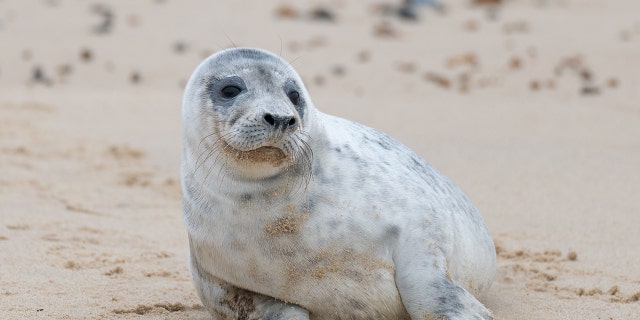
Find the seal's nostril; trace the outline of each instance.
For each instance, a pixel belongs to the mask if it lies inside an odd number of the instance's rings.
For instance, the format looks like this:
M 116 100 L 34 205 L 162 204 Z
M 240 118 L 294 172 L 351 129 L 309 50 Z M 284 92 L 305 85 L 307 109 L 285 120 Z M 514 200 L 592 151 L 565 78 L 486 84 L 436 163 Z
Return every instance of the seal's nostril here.
M 288 122 L 288 126 L 292 127 L 293 126 L 297 123 L 296 122 L 295 118 L 292 117 Z
M 274 117 L 270 114 L 266 114 L 264 117 L 264 119 L 269 125 L 273 126 L 275 125 L 275 121 Z

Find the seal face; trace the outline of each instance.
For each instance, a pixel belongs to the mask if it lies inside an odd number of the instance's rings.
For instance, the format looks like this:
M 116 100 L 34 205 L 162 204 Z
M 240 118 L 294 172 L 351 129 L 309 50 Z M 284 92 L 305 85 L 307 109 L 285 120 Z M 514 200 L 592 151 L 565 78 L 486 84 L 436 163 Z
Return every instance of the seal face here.
M 300 81 L 286 76 L 288 69 L 282 69 L 279 59 L 263 57 L 257 52 L 246 50 L 241 54 L 231 51 L 221 53 L 217 60 L 229 60 L 226 65 L 217 65 L 216 72 L 210 72 L 193 79 L 198 84 L 192 84 L 193 95 L 187 98 L 195 99 L 189 103 L 200 104 L 203 108 L 198 115 L 187 114 L 206 118 L 205 122 L 195 118 L 189 125 L 197 124 L 199 132 L 207 132 L 211 136 L 193 137 L 202 139 L 198 142 L 208 152 L 199 154 L 198 164 L 204 165 L 211 157 L 224 163 L 225 167 L 233 168 L 224 172 L 253 179 L 273 176 L 297 161 L 301 157 L 309 157 L 303 130 L 298 129 L 304 125 L 305 98 L 301 94 Z M 202 68 L 209 68 L 214 66 L 206 63 Z
M 495 251 L 492 240 L 479 214 L 466 197 L 453 183 L 406 147 L 379 131 L 350 121 L 321 113 L 315 107 L 299 76 L 289 64 L 274 54 L 259 49 L 239 48 L 221 51 L 203 61 L 190 78 L 184 95 L 182 112 L 184 146 L 182 163 L 183 211 L 190 242 L 190 265 L 196 289 L 203 303 L 216 318 L 228 319 L 491 319 L 491 313 L 473 296 L 490 287 L 495 269 Z

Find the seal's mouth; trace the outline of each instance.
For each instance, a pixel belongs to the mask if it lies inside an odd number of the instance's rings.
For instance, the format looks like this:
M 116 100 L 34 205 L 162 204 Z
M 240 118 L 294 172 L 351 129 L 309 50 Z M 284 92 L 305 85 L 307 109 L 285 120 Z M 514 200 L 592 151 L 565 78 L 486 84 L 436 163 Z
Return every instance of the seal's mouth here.
M 287 160 L 287 156 L 282 149 L 270 146 L 264 146 L 252 150 L 244 151 L 233 149 L 228 151 L 234 156 L 236 160 L 244 162 L 259 163 L 268 163 L 276 167 L 280 165 Z

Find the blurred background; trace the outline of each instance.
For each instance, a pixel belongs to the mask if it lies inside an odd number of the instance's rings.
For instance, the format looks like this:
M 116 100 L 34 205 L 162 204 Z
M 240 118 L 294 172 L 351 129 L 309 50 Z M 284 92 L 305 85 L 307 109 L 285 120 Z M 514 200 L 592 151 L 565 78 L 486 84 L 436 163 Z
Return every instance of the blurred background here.
M 292 1 L 274 0 L 262 1 L 148 0 L 130 1 L 0 0 L 0 308 L 7 318 L 86 319 L 90 318 L 209 319 L 193 290 L 186 262 L 188 246 L 180 210 L 179 160 L 181 151 L 180 110 L 184 86 L 194 68 L 209 55 L 224 48 L 244 46 L 258 47 L 278 53 L 298 70 L 319 110 L 376 127 L 401 141 L 455 181 L 479 208 L 497 244 L 499 268 L 493 288 L 481 300 L 501 319 L 634 319 L 640 314 L 640 234 L 640 48 L 640 2 L 629 0 L 602 1 L 592 0 Z

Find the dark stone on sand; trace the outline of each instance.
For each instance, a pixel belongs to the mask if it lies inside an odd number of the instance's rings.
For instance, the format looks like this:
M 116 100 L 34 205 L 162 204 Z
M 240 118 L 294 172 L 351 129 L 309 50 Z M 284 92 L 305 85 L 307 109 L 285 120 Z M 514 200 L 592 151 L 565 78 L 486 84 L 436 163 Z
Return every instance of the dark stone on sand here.
M 400 18 L 404 20 L 413 21 L 417 21 L 419 18 L 416 12 L 416 10 L 414 6 L 408 5 L 403 5 L 398 9 L 397 13 Z
M 188 45 L 183 41 L 176 41 L 173 46 L 173 48 L 175 52 L 180 54 L 186 52 L 188 49 Z
M 336 20 L 334 13 L 329 9 L 323 7 L 319 7 L 311 11 L 310 15 L 312 20 L 323 21 L 327 21 L 332 22 Z
M 91 51 L 91 50 L 85 48 L 80 51 L 80 57 L 83 62 L 90 62 L 93 58 L 93 54 Z
M 134 84 L 140 83 L 142 79 L 142 78 L 139 72 L 135 71 L 133 71 L 130 76 L 130 81 Z

